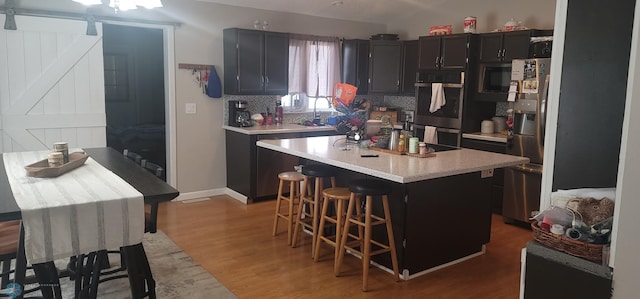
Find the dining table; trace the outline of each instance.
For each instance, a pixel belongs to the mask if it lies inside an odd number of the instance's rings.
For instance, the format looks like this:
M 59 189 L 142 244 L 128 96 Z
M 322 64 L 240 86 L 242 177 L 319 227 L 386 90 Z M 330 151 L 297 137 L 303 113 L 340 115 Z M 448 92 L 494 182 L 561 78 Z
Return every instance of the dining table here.
M 162 202 L 170 201 L 179 195 L 179 191 L 174 188 L 134 162 L 128 159 L 121 153 L 112 148 L 106 147 L 88 148 L 81 149 L 94 161 L 115 175 L 142 195 L 141 197 L 144 203 L 155 207 Z M 1 154 L 0 159 L 0 221 L 22 220 L 20 236 L 16 258 L 15 278 L 14 283 L 22 290 L 25 285 L 27 258 L 25 251 L 25 222 L 23 218 L 24 214 L 14 196 L 4 159 L 6 154 Z M 126 260 L 128 275 L 132 290 L 132 296 L 135 298 L 144 291 L 145 279 L 139 271 L 148 270 L 147 276 L 151 275 L 142 243 L 123 245 L 122 252 Z M 58 277 L 47 277 L 47 275 L 42 275 L 36 278 L 41 285 L 57 281 Z M 46 263 L 36 263 L 32 265 L 35 271 L 45 271 L 48 266 L 53 265 L 51 260 Z M 152 280 L 147 282 L 149 288 L 156 287 L 152 277 L 145 277 Z M 21 298 L 24 294 L 20 291 L 12 294 L 14 298 Z M 45 297 L 54 296 L 49 292 L 42 291 Z M 140 264 L 140 254 L 142 254 L 144 264 Z M 115 248 L 99 248 L 100 250 L 113 249 Z M 48 195 L 42 194 L 44 200 Z M 88 167 L 84 165 L 79 167 Z

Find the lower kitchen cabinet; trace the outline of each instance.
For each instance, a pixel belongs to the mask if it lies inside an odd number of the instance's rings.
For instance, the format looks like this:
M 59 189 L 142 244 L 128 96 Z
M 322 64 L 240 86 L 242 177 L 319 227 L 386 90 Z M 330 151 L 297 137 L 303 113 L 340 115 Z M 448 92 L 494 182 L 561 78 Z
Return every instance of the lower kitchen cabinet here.
M 535 241 L 530 241 L 526 246 L 526 258 L 524 268 L 524 299 L 531 299 L 541 298 L 550 299 L 564 299 L 597 298 L 602 299 L 611 298 L 613 286 L 613 268 L 592 262 L 549 248 Z
M 249 202 L 253 202 L 272 199 L 276 198 L 279 183 L 278 174 L 287 171 L 293 171 L 295 166 L 300 164 L 299 158 L 297 157 L 262 148 L 256 146 L 256 141 L 267 139 L 283 139 L 309 137 L 331 135 L 333 131 L 310 132 L 300 133 L 258 134 L 247 134 L 226 130 L 226 161 L 227 187 L 237 192 L 247 196 Z
M 493 213 L 502 214 L 504 183 L 504 168 L 494 169 L 494 171 L 491 189 L 491 207 Z M 506 146 L 504 143 L 464 138 L 461 141 L 461 147 L 504 154 L 506 150 Z

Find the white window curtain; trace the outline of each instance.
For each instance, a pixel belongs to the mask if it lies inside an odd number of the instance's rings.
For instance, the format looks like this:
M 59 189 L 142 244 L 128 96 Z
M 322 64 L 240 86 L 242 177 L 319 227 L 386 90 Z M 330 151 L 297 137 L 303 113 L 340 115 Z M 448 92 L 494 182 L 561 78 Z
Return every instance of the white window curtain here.
M 340 81 L 340 42 L 338 38 L 312 37 L 297 36 L 293 35 L 290 39 L 289 54 L 289 94 L 304 93 L 310 97 L 331 97 L 333 86 Z

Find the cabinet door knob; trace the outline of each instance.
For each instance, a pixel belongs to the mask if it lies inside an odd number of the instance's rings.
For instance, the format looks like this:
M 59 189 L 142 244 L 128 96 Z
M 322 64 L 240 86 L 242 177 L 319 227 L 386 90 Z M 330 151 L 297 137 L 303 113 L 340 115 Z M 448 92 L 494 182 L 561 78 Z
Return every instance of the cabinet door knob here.
M 269 84 L 269 80 L 268 76 L 265 76 L 265 86 L 268 86 Z
M 501 49 L 498 49 L 497 54 L 497 58 L 500 59 L 501 55 Z
M 504 59 L 505 55 L 506 49 L 502 49 L 502 54 L 501 55 Z
M 437 56 L 435 59 L 435 66 L 437 69 L 438 66 L 439 58 L 441 58 Z
M 443 67 L 444 65 L 444 57 L 443 55 L 440 59 L 440 66 Z

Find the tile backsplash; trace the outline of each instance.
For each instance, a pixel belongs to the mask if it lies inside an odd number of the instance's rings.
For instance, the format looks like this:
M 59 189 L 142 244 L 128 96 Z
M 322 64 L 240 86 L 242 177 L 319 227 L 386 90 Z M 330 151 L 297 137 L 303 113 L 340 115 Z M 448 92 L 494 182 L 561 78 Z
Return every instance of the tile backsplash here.
M 278 96 L 266 95 L 248 96 L 224 95 L 224 123 L 228 125 L 228 101 L 234 100 L 247 102 L 247 109 L 251 114 L 267 112 L 267 107 L 272 114 L 275 110 L 275 104 Z M 363 98 L 369 101 L 371 107 L 376 106 L 383 106 L 391 108 L 395 108 L 401 111 L 413 111 L 415 108 L 415 96 L 398 96 L 394 95 L 390 96 L 380 95 L 361 95 L 356 98 Z M 284 114 L 284 123 L 300 123 L 306 120 L 313 120 L 313 112 L 288 112 Z M 497 102 L 495 115 L 500 116 L 507 116 L 508 102 Z M 324 123 L 328 117 L 331 116 L 332 112 L 320 112 L 321 119 Z

